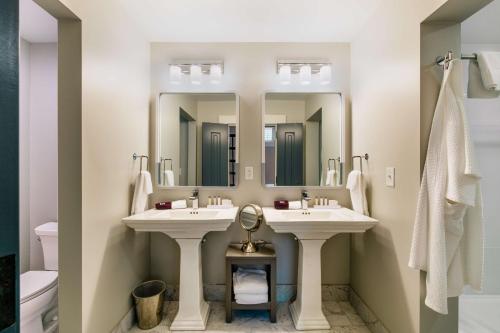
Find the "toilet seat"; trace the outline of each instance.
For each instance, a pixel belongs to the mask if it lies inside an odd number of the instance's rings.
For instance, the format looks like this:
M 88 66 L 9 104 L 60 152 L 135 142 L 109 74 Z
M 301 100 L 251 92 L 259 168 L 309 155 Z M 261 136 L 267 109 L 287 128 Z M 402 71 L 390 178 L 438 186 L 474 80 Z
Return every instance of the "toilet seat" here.
M 57 286 L 58 278 L 58 271 L 29 271 L 20 275 L 20 292 L 21 304 L 25 303 L 43 294 L 49 290 Z

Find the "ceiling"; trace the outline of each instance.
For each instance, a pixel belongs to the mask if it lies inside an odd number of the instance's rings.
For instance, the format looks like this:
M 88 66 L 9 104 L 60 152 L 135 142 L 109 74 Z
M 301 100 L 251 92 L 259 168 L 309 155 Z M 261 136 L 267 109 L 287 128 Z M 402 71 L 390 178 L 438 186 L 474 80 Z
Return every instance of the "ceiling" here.
M 500 43 L 500 0 L 496 0 L 491 3 L 462 23 L 462 43 L 491 44 L 495 44 Z
M 38 43 L 57 42 L 57 20 L 54 18 L 31 0 L 19 0 L 20 10 L 20 34 L 23 39 L 33 43 Z
M 121 4 L 146 35 L 151 42 L 350 42 L 382 0 L 254 0 L 139 0 L 122 0 Z

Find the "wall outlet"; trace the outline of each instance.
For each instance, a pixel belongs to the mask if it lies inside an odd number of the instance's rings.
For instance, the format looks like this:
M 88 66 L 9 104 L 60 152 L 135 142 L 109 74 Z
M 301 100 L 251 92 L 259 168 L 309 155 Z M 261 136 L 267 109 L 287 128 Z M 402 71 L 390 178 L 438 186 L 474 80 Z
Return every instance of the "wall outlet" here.
M 393 167 L 388 167 L 387 166 L 386 171 L 385 183 L 387 187 L 395 187 L 395 168 Z
M 253 167 L 245 167 L 245 180 L 253 180 L 253 170 L 254 172 Z

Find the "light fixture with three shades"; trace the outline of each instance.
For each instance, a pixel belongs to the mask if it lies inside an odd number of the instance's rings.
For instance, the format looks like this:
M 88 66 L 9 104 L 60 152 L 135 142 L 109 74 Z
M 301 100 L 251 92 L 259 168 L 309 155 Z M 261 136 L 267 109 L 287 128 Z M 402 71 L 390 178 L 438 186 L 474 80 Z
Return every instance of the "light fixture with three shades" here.
M 321 85 L 326 85 L 331 83 L 332 79 L 332 69 L 331 64 L 329 61 L 321 59 L 317 60 L 277 60 L 277 71 L 281 84 L 286 85 L 290 85 L 292 82 L 293 75 L 298 76 L 298 82 L 302 85 L 310 85 L 316 81 L 316 75 Z

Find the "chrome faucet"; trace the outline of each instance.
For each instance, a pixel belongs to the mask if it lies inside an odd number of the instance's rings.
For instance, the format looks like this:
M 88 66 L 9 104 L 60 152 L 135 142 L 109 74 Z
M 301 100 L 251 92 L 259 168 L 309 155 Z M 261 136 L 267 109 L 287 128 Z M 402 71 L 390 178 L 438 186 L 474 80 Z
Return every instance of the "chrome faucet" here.
M 312 199 L 309 196 L 308 192 L 305 190 L 303 190 L 302 193 L 302 198 L 301 203 L 303 211 L 308 209 L 308 202 Z
M 197 210 L 199 205 L 198 204 L 199 193 L 198 189 L 194 189 L 192 192 L 192 194 L 189 198 L 189 199 L 192 203 L 191 205 L 193 209 L 193 210 Z

